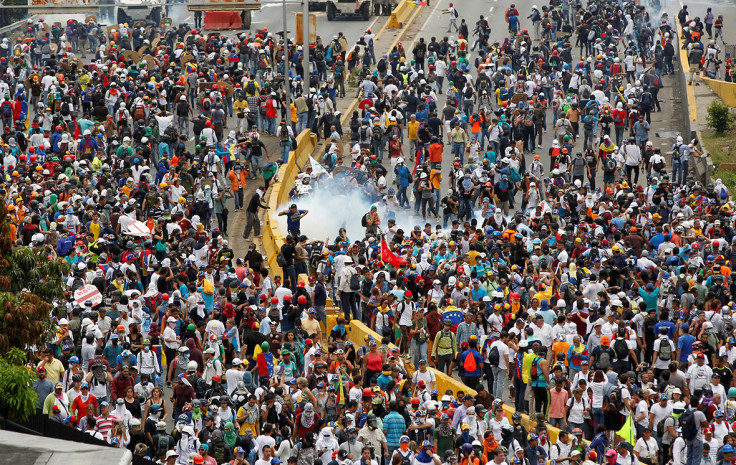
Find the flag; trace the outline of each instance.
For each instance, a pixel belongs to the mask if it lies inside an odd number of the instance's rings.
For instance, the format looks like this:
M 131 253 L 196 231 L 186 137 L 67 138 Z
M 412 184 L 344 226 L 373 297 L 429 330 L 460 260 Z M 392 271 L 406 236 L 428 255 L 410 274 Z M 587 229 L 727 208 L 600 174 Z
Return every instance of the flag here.
M 412 172 L 412 176 L 414 176 L 415 175 L 418 168 L 424 161 L 424 151 L 422 148 L 418 148 L 416 155 L 416 162 L 414 168 Z
M 325 173 L 328 177 L 332 178 L 332 174 L 328 172 L 325 168 L 310 155 L 309 159 L 315 176 L 319 176 Z
M 381 259 L 382 261 L 391 265 L 396 268 L 400 268 L 402 266 L 407 265 L 407 261 L 403 257 L 399 257 L 391 251 L 385 239 L 381 242 Z
M 624 425 L 621 429 L 616 432 L 622 439 L 626 441 L 630 444 L 634 444 L 636 440 L 635 429 L 633 423 L 633 419 L 631 415 L 629 415 Z

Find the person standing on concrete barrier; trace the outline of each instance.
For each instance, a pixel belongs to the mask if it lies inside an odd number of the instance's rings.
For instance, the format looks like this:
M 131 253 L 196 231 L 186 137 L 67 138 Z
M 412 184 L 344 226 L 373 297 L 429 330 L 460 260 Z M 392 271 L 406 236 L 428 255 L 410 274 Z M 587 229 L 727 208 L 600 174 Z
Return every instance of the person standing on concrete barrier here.
M 675 143 L 672 148 L 671 152 L 672 162 L 672 181 L 674 184 L 678 184 L 682 182 L 686 176 L 687 171 L 683 171 L 683 154 L 689 159 L 689 146 L 683 144 L 683 137 L 678 136 Z
M 688 46 L 688 61 L 690 68 L 690 74 L 688 82 L 688 85 L 692 85 L 693 79 L 696 74 L 699 74 L 701 66 L 701 60 L 703 56 L 704 52 L 700 43 L 690 43 Z

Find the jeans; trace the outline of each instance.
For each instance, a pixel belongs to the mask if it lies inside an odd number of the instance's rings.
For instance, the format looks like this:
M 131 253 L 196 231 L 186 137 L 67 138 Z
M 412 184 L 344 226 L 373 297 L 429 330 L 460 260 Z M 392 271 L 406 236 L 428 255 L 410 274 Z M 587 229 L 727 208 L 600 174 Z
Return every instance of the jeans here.
M 593 426 L 594 432 L 595 430 L 599 424 L 604 424 L 605 419 L 604 414 L 602 408 L 592 408 L 592 412 Z
M 564 426 L 564 418 L 548 418 L 548 421 L 551 426 L 558 428 L 561 430 L 565 431 Z
M 413 362 L 416 368 L 419 366 L 419 360 L 427 360 L 427 356 L 428 342 L 426 341 L 422 342 L 418 342 L 416 339 L 412 339 L 410 346 L 411 353 L 413 357 Z
M 233 191 L 234 195 L 234 207 L 237 211 L 243 207 L 243 188 L 236 190 Z
M 497 398 L 503 398 L 505 386 L 506 375 L 507 369 L 501 368 L 496 366 L 492 366 L 493 375 L 494 379 L 493 388 L 493 395 Z
M 686 465 L 700 465 L 702 459 L 703 445 L 703 441 L 695 439 L 693 440 L 687 440 L 687 460 Z
M 462 166 L 463 162 L 464 152 L 465 145 L 461 142 L 454 142 L 453 140 L 452 145 L 452 150 L 453 158 L 458 158 Z
M 401 208 L 406 207 L 410 205 L 407 194 L 407 186 L 401 186 L 398 188 L 397 199 Z
M 185 116 L 178 116 L 178 124 L 179 132 L 182 134 L 186 134 L 187 139 L 189 138 L 190 134 L 190 130 L 189 119 Z
M 297 113 L 297 132 L 300 133 L 307 127 L 308 113 L 309 112 L 305 112 L 301 113 Z
M 266 120 L 266 132 L 271 135 L 275 135 L 276 120 L 275 116 L 274 118 L 267 117 Z
M 317 320 L 321 322 L 325 325 L 325 328 L 327 328 L 327 323 L 325 307 L 323 306 L 314 306 L 315 310 L 317 314 Z
M 289 155 L 290 150 L 291 152 L 291 144 L 289 140 L 285 141 L 280 142 L 281 158 L 281 159 L 284 164 L 288 163 Z

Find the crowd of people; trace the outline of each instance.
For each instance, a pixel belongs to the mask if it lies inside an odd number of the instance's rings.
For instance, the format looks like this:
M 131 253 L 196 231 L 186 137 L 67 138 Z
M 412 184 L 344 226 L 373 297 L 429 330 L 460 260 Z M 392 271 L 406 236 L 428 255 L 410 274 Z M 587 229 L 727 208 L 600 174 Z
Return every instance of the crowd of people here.
M 42 20 L 28 25 L 26 40 L 0 44 L 0 60 L 7 68 L 0 83 L 5 207 L 14 243 L 48 251 L 69 264 L 65 302 L 56 303 L 56 334 L 35 352 L 37 413 L 161 464 L 304 465 L 593 465 L 732 464 L 736 399 L 732 368 L 736 358 L 731 269 L 736 252 L 732 202 L 722 182 L 703 184 L 691 175 L 689 161 L 702 155 L 697 142 L 678 137 L 664 153 L 649 140 L 651 113 L 661 110 L 657 96 L 664 75 L 676 72 L 677 29 L 671 19 L 634 3 L 561 1 L 520 13 L 513 3 L 504 12 L 509 29 L 492 38 L 488 20 L 481 16 L 472 31 L 453 3 L 445 10 L 454 36 L 419 38 L 410 52 L 400 45 L 377 58 L 370 29 L 349 49 L 340 35 L 308 49 L 315 72 L 304 78 L 300 47 L 289 47 L 288 71 L 283 68 L 284 43 L 267 31 L 230 37 L 166 25 L 149 29 L 122 24 L 108 34 L 93 22 L 46 29 Z M 288 235 L 272 270 L 254 243 L 239 257 L 228 240 L 229 207 L 246 211 L 245 239 L 260 234 L 259 209 L 265 209 L 268 187 L 304 128 L 331 142 L 319 161 L 297 177 L 312 193 L 294 189 L 295 202 L 277 214 L 286 217 Z M 356 191 L 373 206 L 361 219 L 364 237 L 350 239 L 345 228 L 329 243 L 302 233 L 302 223 L 320 221 L 318 214 L 299 207 L 299 199 L 327 189 L 348 197 Z M 349 76 L 358 76 L 358 95 L 367 101 L 343 129 L 337 108 Z M 676 18 L 689 32 L 689 56 L 696 49 L 702 24 L 684 11 Z M 375 332 L 361 341 L 350 340 L 351 320 L 362 321 Z M 122 52 L 149 47 L 153 61 L 132 62 Z M 463 389 L 440 389 L 441 375 L 461 379 Z M 270 155 L 260 135 L 279 144 L 280 157 Z M 327 316 L 330 300 L 342 310 L 334 321 Z M 547 130 L 555 137 L 541 161 Z

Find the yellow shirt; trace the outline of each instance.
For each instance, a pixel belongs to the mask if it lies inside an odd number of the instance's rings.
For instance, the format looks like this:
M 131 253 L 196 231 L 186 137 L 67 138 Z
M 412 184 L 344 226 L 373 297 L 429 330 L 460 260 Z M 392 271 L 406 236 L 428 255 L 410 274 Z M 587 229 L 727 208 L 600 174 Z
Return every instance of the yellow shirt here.
M 408 131 L 408 136 L 409 140 L 416 140 L 418 139 L 417 132 L 418 134 L 418 129 L 420 122 L 418 121 L 409 121 L 407 125 Z
M 249 109 L 249 104 L 248 106 L 247 100 L 243 99 L 242 101 L 236 99 L 233 103 L 233 108 L 236 113 L 244 113 L 244 110 Z
M 47 379 L 55 384 L 61 380 L 61 374 L 63 373 L 64 369 L 63 365 L 60 360 L 54 358 L 52 362 L 44 365 L 47 371 Z

